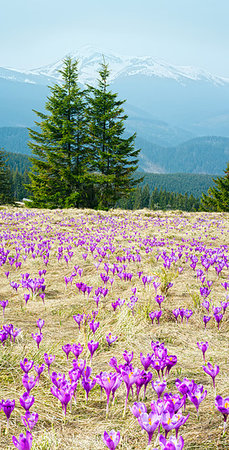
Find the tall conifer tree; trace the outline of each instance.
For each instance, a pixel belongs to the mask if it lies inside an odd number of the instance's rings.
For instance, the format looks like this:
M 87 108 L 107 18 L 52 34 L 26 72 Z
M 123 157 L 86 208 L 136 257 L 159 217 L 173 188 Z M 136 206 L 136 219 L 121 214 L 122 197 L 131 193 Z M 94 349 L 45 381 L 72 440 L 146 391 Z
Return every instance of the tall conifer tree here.
M 84 94 L 79 88 L 77 82 L 78 77 L 77 62 L 73 62 L 71 58 L 69 57 L 64 60 L 63 68 L 60 72 L 62 76 L 63 83 L 61 85 L 57 84 L 50 88 L 51 94 L 48 98 L 46 105 L 47 114 L 35 111 L 35 112 L 42 121 L 34 123 L 40 128 L 40 131 L 29 129 L 30 138 L 33 139 L 28 143 L 35 157 L 31 158 L 32 164 L 30 175 L 31 183 L 29 187 L 33 194 L 34 205 L 41 207 L 55 207 L 84 206 L 86 202 L 86 194 L 85 183 L 87 178 L 88 156 L 86 149 L 86 138 L 85 103 Z
M 6 155 L 4 151 L 0 149 L 0 204 L 5 204 L 14 202 L 13 201 L 13 187 L 12 174 L 9 168 L 6 164 Z
M 202 194 L 201 204 L 202 208 L 207 211 L 222 211 L 229 212 L 229 162 L 225 171 L 225 177 L 218 177 L 212 180 L 215 182 L 215 186 L 209 188 L 207 196 L 206 194 Z
M 125 130 L 124 123 L 127 118 L 122 107 L 124 101 L 117 100 L 117 94 L 110 91 L 108 81 L 109 73 L 108 66 L 104 61 L 99 72 L 99 78 L 97 87 L 88 86 L 87 100 L 88 102 L 87 113 L 87 117 L 89 129 L 89 146 L 91 166 L 91 170 L 93 174 L 93 186 L 95 193 L 95 199 L 99 208 L 106 209 L 115 205 L 118 199 L 127 196 L 141 180 L 137 180 L 133 175 L 137 168 L 139 150 L 134 148 L 135 134 L 126 139 L 124 135 Z

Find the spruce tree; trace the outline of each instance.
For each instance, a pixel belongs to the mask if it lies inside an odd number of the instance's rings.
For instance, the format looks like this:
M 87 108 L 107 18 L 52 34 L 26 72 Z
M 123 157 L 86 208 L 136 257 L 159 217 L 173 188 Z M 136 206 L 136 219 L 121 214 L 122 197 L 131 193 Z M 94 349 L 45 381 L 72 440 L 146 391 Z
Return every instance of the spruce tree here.
M 213 180 L 216 185 L 208 189 L 208 194 L 202 194 L 201 207 L 206 211 L 222 211 L 229 212 L 229 164 L 228 162 L 224 177 L 218 177 Z
M 143 187 L 142 192 L 141 207 L 144 208 L 149 208 L 150 196 L 150 194 L 149 185 L 147 184 Z
M 11 172 L 9 168 L 6 164 L 6 155 L 4 151 L 0 149 L 0 204 L 5 204 L 14 202 L 13 201 L 13 191 L 12 184 L 13 186 L 12 176 Z
M 139 182 L 133 175 L 137 168 L 139 150 L 134 148 L 135 134 L 125 139 L 125 128 L 124 123 L 127 117 L 122 106 L 125 101 L 118 100 L 117 94 L 110 91 L 108 82 L 109 72 L 107 64 L 102 63 L 99 72 L 99 78 L 97 87 L 88 86 L 87 100 L 88 102 L 87 113 L 87 117 L 89 129 L 89 145 L 90 159 L 91 163 L 90 168 L 92 175 L 92 180 L 95 205 L 102 209 L 107 209 L 114 206 L 119 199 L 123 197 L 127 197 Z
M 85 119 L 85 103 L 84 94 L 79 88 L 77 82 L 78 77 L 77 62 L 75 62 L 69 57 L 64 60 L 63 69 L 59 71 L 62 77 L 62 84 L 56 84 L 50 88 L 51 94 L 48 98 L 45 106 L 48 113 L 46 114 L 40 112 L 34 111 L 42 121 L 34 123 L 41 129 L 39 131 L 30 129 L 29 130 L 31 140 L 28 145 L 32 150 L 34 157 L 31 158 L 32 166 L 31 170 L 29 174 L 31 181 L 29 188 L 33 195 L 33 205 L 40 207 L 54 207 L 85 206 L 87 199 L 87 191 L 85 187 L 87 180 L 88 155 L 86 147 L 87 125 Z

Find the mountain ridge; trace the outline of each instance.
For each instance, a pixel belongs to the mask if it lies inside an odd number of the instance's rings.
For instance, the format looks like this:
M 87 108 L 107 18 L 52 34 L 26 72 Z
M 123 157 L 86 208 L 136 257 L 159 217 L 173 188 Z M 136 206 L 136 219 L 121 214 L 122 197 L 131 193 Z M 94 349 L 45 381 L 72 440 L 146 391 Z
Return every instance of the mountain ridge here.
M 111 72 L 110 81 L 112 82 L 118 78 L 125 76 L 133 76 L 138 74 L 150 77 L 154 77 L 174 79 L 178 82 L 183 83 L 187 80 L 191 80 L 195 81 L 206 80 L 217 85 L 229 84 L 229 78 L 217 76 L 203 69 L 191 66 L 177 65 L 168 62 L 160 58 L 149 56 L 131 56 L 117 55 L 113 53 L 106 53 L 92 46 L 85 46 L 75 52 L 72 52 L 66 55 L 61 59 L 53 63 L 33 69 L 27 70 L 11 68 L 0 68 L 0 77 L 4 77 L 8 79 L 23 79 L 24 76 L 24 82 L 33 83 L 39 82 L 39 77 L 41 77 L 40 83 L 45 81 L 41 78 L 46 77 L 51 81 L 55 82 L 60 80 L 61 76 L 59 72 L 63 64 L 63 60 L 67 55 L 79 61 L 78 67 L 79 69 L 79 81 L 83 84 L 94 83 L 98 73 L 99 66 L 104 59 L 109 65 Z

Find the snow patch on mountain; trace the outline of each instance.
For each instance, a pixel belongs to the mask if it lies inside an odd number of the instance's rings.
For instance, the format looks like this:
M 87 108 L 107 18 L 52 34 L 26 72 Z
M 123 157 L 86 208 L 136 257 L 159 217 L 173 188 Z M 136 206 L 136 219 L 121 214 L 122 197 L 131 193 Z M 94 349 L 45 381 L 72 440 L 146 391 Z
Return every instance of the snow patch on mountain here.
M 223 85 L 229 83 L 229 79 L 212 75 L 212 74 L 204 70 L 188 66 L 178 66 L 170 64 L 162 59 L 154 58 L 151 56 L 126 56 L 116 55 L 110 52 L 105 52 L 91 46 L 84 46 L 76 52 L 66 55 L 78 60 L 79 76 L 79 81 L 83 84 L 95 84 L 98 77 L 98 69 L 104 60 L 109 66 L 111 82 L 119 78 L 135 76 L 157 77 L 160 78 L 172 79 L 179 83 L 184 84 L 189 80 L 196 81 L 203 81 L 212 83 L 218 85 Z M 15 79 L 19 81 L 44 84 L 47 78 L 49 83 L 61 80 L 61 75 L 59 72 L 63 65 L 63 58 L 52 64 L 41 67 L 36 69 L 21 71 L 14 69 L 0 69 L 0 77 L 10 79 Z M 26 75 L 26 79 L 21 78 Z

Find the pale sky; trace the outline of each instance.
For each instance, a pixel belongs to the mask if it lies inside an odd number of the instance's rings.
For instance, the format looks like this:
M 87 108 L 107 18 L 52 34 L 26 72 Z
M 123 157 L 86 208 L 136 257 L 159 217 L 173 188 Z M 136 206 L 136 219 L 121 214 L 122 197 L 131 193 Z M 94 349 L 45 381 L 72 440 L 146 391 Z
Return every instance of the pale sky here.
M 220 76 L 229 77 L 229 0 L 80 0 L 0 0 L 0 67 L 8 67 L 22 69 L 30 69 L 53 63 L 57 60 L 87 44 L 116 53 L 126 55 L 146 55 L 164 59 L 172 64 L 197 66 Z

